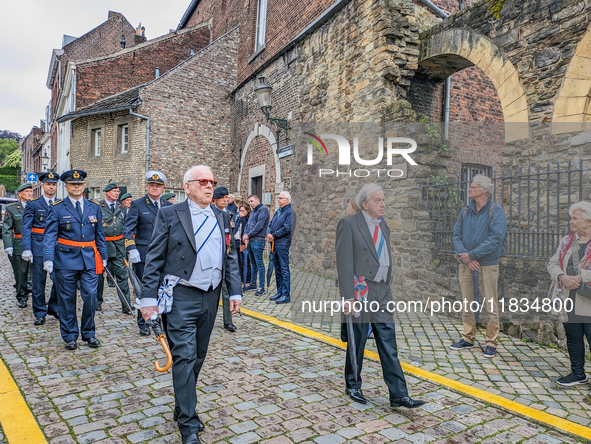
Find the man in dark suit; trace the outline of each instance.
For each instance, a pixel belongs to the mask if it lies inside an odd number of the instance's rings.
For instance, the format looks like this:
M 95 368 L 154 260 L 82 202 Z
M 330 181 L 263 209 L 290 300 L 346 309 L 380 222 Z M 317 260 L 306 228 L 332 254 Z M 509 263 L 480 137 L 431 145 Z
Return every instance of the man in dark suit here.
M 356 198 L 357 204 L 362 211 L 340 220 L 337 228 L 336 245 L 336 256 L 340 296 L 345 301 L 344 316 L 352 316 L 352 327 L 356 345 L 357 375 L 354 370 L 349 349 L 352 345 L 348 342 L 345 369 L 346 392 L 353 400 L 364 404 L 367 402 L 361 390 L 361 372 L 365 346 L 370 322 L 373 329 L 385 381 L 389 389 L 390 406 L 413 408 L 423 405 L 424 401 L 414 400 L 409 397 L 405 378 L 398 357 L 395 332 L 395 324 L 387 306 L 392 297 L 390 286 L 392 282 L 392 259 L 389 236 L 390 231 L 383 217 L 385 208 L 385 197 L 382 187 L 372 182 L 363 186 Z M 367 304 L 353 304 L 357 292 L 367 297 Z M 377 302 L 378 310 L 366 310 L 361 305 L 374 308 Z M 342 333 L 342 339 L 346 340 L 347 334 Z M 363 290 L 356 289 L 356 283 L 359 288 L 365 286 Z M 355 312 L 355 305 L 359 306 Z
M 60 178 L 64 183 L 69 197 L 52 203 L 52 209 L 49 213 L 44 239 L 43 269 L 51 274 L 55 267 L 55 281 L 57 288 L 61 334 L 67 350 L 73 350 L 77 348 L 76 342 L 79 335 L 79 331 L 76 313 L 77 282 L 80 281 L 80 293 L 83 303 L 80 333 L 90 347 L 96 348 L 100 346 L 100 342 L 95 336 L 95 325 L 94 318 L 97 301 L 98 274 L 102 273 L 108 259 L 106 242 L 102 225 L 102 213 L 98 204 L 83 197 L 86 172 L 79 170 L 71 170 L 62 174 Z
M 145 174 L 147 194 L 143 197 L 132 202 L 126 216 L 123 229 L 124 245 L 129 255 L 129 260 L 133 265 L 134 270 L 139 279 L 143 278 L 146 255 L 159 208 L 173 205 L 161 198 L 166 181 L 166 177 L 163 173 L 156 171 L 151 171 Z M 150 336 L 150 331 L 139 311 L 137 312 L 137 322 L 141 336 Z
M 173 298 L 172 305 L 164 316 L 164 324 L 173 359 L 172 370 L 175 399 L 174 419 L 178 422 L 183 444 L 201 443 L 197 433 L 205 428 L 195 411 L 197 399 L 195 389 L 199 373 L 205 359 L 218 308 L 222 279 L 226 283 L 230 296 L 230 308 L 232 313 L 237 313 L 241 304 L 241 285 L 237 255 L 228 214 L 211 205 L 213 193 L 216 182 L 210 169 L 205 166 L 196 166 L 186 171 L 183 182 L 188 199 L 183 203 L 161 209 L 158 213 L 153 234 L 146 257 L 140 304 L 143 317 L 148 320 L 156 316 L 163 304 L 158 299 L 158 289 L 161 284 L 172 287 Z
M 43 268 L 44 235 L 49 213 L 55 198 L 59 176 L 52 172 L 39 174 L 39 179 L 42 183 L 43 193 L 41 197 L 31 200 L 25 208 L 22 225 L 22 236 L 23 260 L 31 262 L 32 278 L 32 297 L 33 313 L 35 318 L 34 325 L 44 325 L 47 313 L 59 320 L 57 301 L 56 284 L 52 285 L 49 301 L 46 303 L 45 292 L 47 273 Z M 54 282 L 54 275 L 49 276 Z

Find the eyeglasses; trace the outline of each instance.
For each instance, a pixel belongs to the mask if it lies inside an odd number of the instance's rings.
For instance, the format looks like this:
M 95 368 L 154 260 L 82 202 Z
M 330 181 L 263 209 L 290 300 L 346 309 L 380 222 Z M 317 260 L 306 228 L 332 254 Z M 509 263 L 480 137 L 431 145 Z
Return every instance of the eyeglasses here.
M 482 187 L 478 186 L 476 187 L 471 187 L 468 189 L 475 190 L 479 189 Z
M 280 198 L 282 200 L 286 200 L 288 198 L 284 197 L 277 197 L 278 201 Z
M 212 187 L 216 187 L 216 186 L 218 182 L 214 180 L 208 179 L 196 179 L 194 180 L 190 180 L 187 182 L 198 182 L 199 184 L 200 185 L 204 187 L 211 183 Z

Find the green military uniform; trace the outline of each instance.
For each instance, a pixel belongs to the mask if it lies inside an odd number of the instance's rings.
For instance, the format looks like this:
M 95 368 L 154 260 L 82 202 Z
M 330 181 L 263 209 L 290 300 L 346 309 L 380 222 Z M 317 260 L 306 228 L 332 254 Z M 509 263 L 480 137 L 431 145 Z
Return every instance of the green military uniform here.
M 13 249 L 12 256 L 9 255 L 15 278 L 17 291 L 16 297 L 19 303 L 19 308 L 25 308 L 27 305 L 27 291 L 30 263 L 22 259 L 22 250 L 21 227 L 24 210 L 24 205 L 20 202 L 16 202 L 7 206 L 5 217 L 3 221 L 2 236 L 5 250 L 11 248 Z
M 129 193 L 125 193 L 119 197 L 119 201 L 122 203 L 121 206 L 124 216 L 127 216 L 127 212 L 128 210 L 122 202 L 126 199 L 128 198 L 132 198 L 132 195 Z
M 118 202 L 111 204 L 104 199 L 100 204 L 102 212 L 102 223 L 107 245 L 108 259 L 108 266 L 115 278 L 119 287 L 124 294 L 129 304 L 130 296 L 127 269 L 124 261 L 126 255 L 123 237 L 123 226 L 125 218 L 124 210 L 124 206 Z M 104 275 L 99 275 L 97 296 L 98 302 L 97 308 L 102 306 L 103 301 Z M 128 306 L 122 298 L 121 294 L 117 290 L 122 306 L 123 313 L 131 313 Z M 114 211 L 111 206 L 114 205 Z

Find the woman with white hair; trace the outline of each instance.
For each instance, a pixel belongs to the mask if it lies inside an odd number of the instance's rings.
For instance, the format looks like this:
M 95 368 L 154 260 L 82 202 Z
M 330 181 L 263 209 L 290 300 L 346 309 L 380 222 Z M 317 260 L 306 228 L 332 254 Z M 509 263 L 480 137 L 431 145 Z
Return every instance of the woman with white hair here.
M 547 268 L 552 280 L 556 283 L 560 298 L 564 301 L 570 298 L 574 306 L 573 310 L 568 312 L 568 319 L 564 324 L 567 341 L 567 346 L 571 363 L 571 374 L 556 380 L 557 384 L 568 387 L 589 382 L 584 372 L 585 357 L 585 351 L 584 336 L 591 344 L 591 301 L 577 294 L 577 290 L 582 284 L 591 282 L 591 203 L 582 201 L 572 205 L 569 209 L 571 233 L 563 238 L 555 254 L 550 260 Z

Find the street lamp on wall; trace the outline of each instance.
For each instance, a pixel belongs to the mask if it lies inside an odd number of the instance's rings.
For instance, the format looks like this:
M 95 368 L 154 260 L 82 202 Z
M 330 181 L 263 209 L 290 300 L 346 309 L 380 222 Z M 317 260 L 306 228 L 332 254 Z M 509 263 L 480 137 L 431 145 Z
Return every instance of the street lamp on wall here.
M 47 172 L 50 160 L 50 158 L 48 157 L 46 152 L 45 151 L 43 155 L 41 158 L 42 164 L 42 168 L 43 172 Z
M 277 129 L 277 149 L 279 146 L 280 142 L 286 142 L 288 139 L 289 124 L 287 119 L 282 119 L 271 117 L 270 114 L 272 109 L 271 102 L 271 95 L 273 88 L 270 86 L 265 84 L 265 77 L 261 74 L 258 78 L 260 83 L 255 89 L 259 103 L 259 105 L 265 116 L 268 123 L 276 125 Z M 282 137 L 283 132 L 286 134 Z

